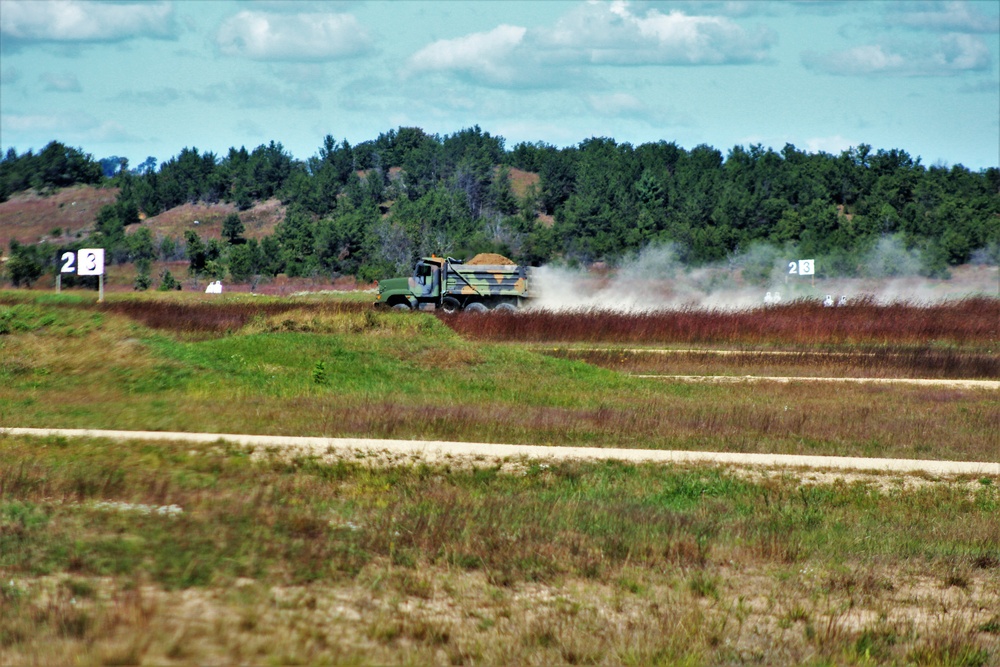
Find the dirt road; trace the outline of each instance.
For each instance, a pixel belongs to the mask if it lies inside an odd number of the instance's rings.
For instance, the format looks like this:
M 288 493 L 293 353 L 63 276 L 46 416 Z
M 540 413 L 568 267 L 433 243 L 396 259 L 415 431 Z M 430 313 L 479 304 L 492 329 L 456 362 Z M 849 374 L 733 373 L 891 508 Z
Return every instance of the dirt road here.
M 456 442 L 227 434 L 76 429 L 0 428 L 0 434 L 18 435 L 105 438 L 117 440 L 176 441 L 196 443 L 212 443 L 221 441 L 257 447 L 280 448 L 318 454 L 341 452 L 355 452 L 377 455 L 417 457 L 428 462 L 454 458 L 471 458 L 477 460 L 495 460 L 508 458 L 604 460 L 618 460 L 634 462 L 688 463 L 705 462 L 742 466 L 810 468 L 849 471 L 899 472 L 920 472 L 935 475 L 987 475 L 1000 476 L 1000 462 L 969 462 L 790 455 L 652 450 L 607 448 L 543 446 Z
M 988 380 L 943 379 L 895 378 L 824 377 L 790 376 L 711 376 L 637 374 L 632 377 L 655 379 L 665 379 L 689 382 L 718 383 L 753 382 L 769 382 L 786 383 L 799 382 L 822 383 L 892 384 L 946 387 L 952 388 L 1000 390 L 1000 381 Z

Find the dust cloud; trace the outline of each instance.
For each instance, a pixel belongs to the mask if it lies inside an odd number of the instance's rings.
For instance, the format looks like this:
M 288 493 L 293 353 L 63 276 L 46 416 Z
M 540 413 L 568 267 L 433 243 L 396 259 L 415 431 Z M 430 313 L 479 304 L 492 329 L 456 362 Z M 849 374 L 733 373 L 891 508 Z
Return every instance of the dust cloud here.
M 1000 296 L 1000 272 L 995 258 L 984 252 L 973 254 L 979 262 L 950 268 L 948 278 L 929 278 L 919 275 L 924 263 L 918 251 L 905 248 L 897 238 L 885 237 L 850 267 L 841 257 L 804 257 L 794 248 L 757 245 L 722 262 L 695 267 L 684 264 L 673 245 L 650 246 L 612 268 L 599 263 L 586 268 L 549 265 L 531 269 L 530 288 L 535 297 L 531 307 L 549 310 L 581 310 L 644 311 L 689 309 L 740 310 L 764 306 L 768 294 L 780 304 L 802 299 L 823 302 L 829 294 L 836 301 L 869 298 L 881 303 L 904 302 L 928 304 L 974 296 Z M 790 263 L 800 259 L 815 259 L 816 276 L 789 274 Z

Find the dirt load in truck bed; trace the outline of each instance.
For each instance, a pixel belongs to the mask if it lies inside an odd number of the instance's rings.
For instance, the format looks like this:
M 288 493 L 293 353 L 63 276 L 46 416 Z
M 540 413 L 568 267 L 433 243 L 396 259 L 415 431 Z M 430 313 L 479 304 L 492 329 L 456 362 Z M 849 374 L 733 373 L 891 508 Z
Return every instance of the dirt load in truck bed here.
M 481 253 L 463 263 L 467 265 L 516 265 L 516 263 L 508 258 L 495 253 Z

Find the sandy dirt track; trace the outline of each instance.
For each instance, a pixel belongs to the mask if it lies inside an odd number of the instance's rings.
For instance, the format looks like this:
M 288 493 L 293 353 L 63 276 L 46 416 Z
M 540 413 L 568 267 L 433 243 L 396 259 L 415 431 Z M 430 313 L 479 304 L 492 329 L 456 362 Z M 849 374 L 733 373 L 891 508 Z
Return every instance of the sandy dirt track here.
M 1000 475 L 1000 462 L 970 462 L 793 455 L 679 451 L 608 448 L 543 446 L 456 442 L 227 434 L 76 429 L 16 428 L 0 427 L 0 435 L 53 436 L 103 438 L 119 440 L 150 440 L 210 443 L 222 441 L 249 446 L 298 450 L 305 453 L 356 452 L 418 457 L 427 462 L 455 457 L 480 459 L 529 458 L 541 459 L 616 460 L 635 462 L 689 463 L 713 463 L 746 466 L 812 468 L 852 471 L 919 472 L 935 475 Z
M 796 382 L 829 383 L 886 384 L 947 387 L 951 388 L 1000 390 L 1000 381 L 988 380 L 898 378 L 821 377 L 787 376 L 721 376 L 659 375 L 637 374 L 632 377 L 655 379 L 665 379 L 689 382 L 722 383 L 747 382 L 768 382 L 789 383 Z

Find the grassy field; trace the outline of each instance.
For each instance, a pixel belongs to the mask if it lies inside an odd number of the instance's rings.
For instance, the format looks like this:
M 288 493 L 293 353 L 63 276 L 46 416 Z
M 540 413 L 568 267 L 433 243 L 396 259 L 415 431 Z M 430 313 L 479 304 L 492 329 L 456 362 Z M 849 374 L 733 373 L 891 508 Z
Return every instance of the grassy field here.
M 234 295 L 212 303 L 205 295 L 115 296 L 99 306 L 79 295 L 16 296 L 2 296 L 0 382 L 0 421 L 8 425 L 460 440 L 464 441 L 975 460 L 997 460 L 1000 407 L 993 392 L 941 387 L 758 385 L 698 385 L 635 377 L 551 352 L 543 354 L 521 344 L 478 341 L 455 333 L 478 323 L 499 327 L 504 316 L 440 318 L 430 315 L 372 311 L 363 292 L 355 299 L 305 298 L 280 300 Z M 895 374 L 927 375 L 926 367 L 936 364 L 942 377 L 984 377 L 996 370 L 995 335 L 962 333 L 963 345 L 946 342 L 946 330 L 935 347 L 882 347 L 874 354 Z M 824 345 L 791 357 L 808 376 L 827 372 L 810 355 L 819 348 L 825 359 L 869 359 L 870 347 Z M 692 371 L 670 355 L 647 355 L 656 361 L 655 373 Z M 617 353 L 612 369 L 624 363 L 630 372 L 651 368 L 627 362 L 636 354 Z M 745 375 L 769 369 L 757 363 L 738 367 Z M 722 357 L 720 372 L 733 372 L 731 357 Z M 781 356 L 760 354 L 757 361 L 772 364 Z M 697 371 L 712 370 L 704 360 L 696 360 Z M 670 344 L 663 336 L 649 343 Z M 589 362 L 595 355 L 575 352 Z
M 841 475 L 681 466 L 456 460 L 448 464 L 364 459 L 345 454 L 305 457 L 232 447 L 0 436 L 0 665 L 351 664 L 855 664 L 992 665 L 1000 659 L 1000 479 Z M 992 299 L 925 312 L 912 305 L 890 313 L 868 303 L 831 335 L 828 309 L 768 310 L 771 320 L 797 323 L 761 332 L 722 316 L 701 326 L 697 341 L 664 319 L 623 322 L 585 314 L 558 322 L 539 315 L 439 318 L 432 314 L 373 311 L 367 295 L 278 299 L 240 295 L 112 295 L 101 306 L 87 293 L 0 292 L 0 426 L 75 427 L 401 438 L 995 461 L 1000 457 L 1000 402 L 995 391 L 932 387 L 756 384 L 702 385 L 632 377 L 637 372 L 739 374 L 836 374 L 995 379 L 1000 305 Z M 738 354 L 632 352 L 631 348 L 693 348 L 736 350 Z
M 92 227 L 98 212 L 103 206 L 115 203 L 119 189 L 79 185 L 61 189 L 49 194 L 40 194 L 34 190 L 15 194 L 6 201 L 0 203 L 0 246 L 5 254 L 12 239 L 28 245 L 44 240 L 68 242 L 77 239 Z
M 844 480 L 807 482 L 791 476 L 748 476 L 712 468 L 512 461 L 503 465 L 382 463 L 333 456 L 290 458 L 232 448 L 7 437 L 0 447 L 0 596 L 0 647 L 11 664 L 212 664 L 795 664 L 995 664 L 1000 636 L 1000 487 L 991 479 L 938 483 L 925 480 L 872 483 Z

